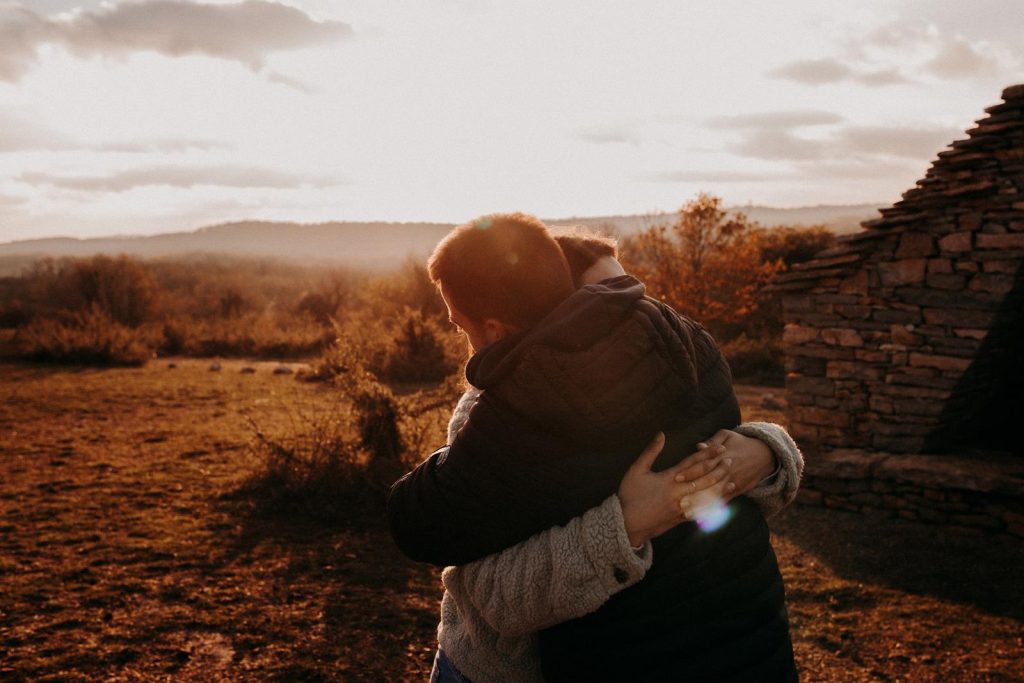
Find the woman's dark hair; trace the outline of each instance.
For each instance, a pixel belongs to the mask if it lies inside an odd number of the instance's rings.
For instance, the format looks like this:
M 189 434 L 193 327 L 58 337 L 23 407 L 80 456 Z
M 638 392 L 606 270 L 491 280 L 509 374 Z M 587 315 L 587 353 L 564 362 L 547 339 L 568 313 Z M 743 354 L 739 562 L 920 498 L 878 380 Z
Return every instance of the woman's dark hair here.
M 580 288 L 583 273 L 601 258 L 608 256 L 615 258 L 619 257 L 616 238 L 604 236 L 589 232 L 581 228 L 575 228 L 570 232 L 555 235 L 555 240 L 563 252 L 570 269 L 574 286 Z

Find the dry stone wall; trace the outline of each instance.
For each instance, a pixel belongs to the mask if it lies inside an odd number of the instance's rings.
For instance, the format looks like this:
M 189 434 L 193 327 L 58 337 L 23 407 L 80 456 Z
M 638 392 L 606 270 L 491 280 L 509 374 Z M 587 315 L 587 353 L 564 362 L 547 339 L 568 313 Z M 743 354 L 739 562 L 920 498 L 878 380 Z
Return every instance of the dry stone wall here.
M 783 293 L 788 402 L 791 432 L 810 449 L 853 448 L 891 453 L 919 453 L 927 451 L 948 421 L 950 400 L 954 392 L 983 398 L 989 376 L 974 377 L 975 386 L 965 386 L 965 378 L 997 318 L 1015 315 L 1020 293 L 1024 250 L 1024 88 L 1023 84 L 1005 89 L 1002 102 L 985 110 L 989 114 L 946 150 L 941 151 L 923 179 L 877 219 L 863 224 L 863 232 L 842 238 L 838 245 L 776 279 L 771 287 Z

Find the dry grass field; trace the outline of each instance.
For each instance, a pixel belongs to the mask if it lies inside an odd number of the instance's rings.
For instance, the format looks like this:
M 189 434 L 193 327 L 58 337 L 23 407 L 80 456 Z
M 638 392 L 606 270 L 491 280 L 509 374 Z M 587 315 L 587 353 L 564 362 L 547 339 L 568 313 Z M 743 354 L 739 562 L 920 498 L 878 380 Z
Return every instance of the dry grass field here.
M 438 570 L 408 562 L 393 548 L 386 531 L 374 521 L 331 526 L 301 518 L 257 516 L 231 493 L 259 464 L 250 451 L 247 416 L 266 428 L 293 429 L 296 413 L 330 410 L 338 401 L 330 388 L 271 373 L 275 363 L 254 364 L 255 373 L 241 374 L 241 361 L 225 362 L 220 372 L 210 372 L 207 361 L 183 360 L 172 370 L 164 360 L 138 368 L 95 370 L 0 364 L 0 679 L 6 681 L 277 680 L 281 681 L 426 680 L 433 651 L 440 587 Z M 1015 681 L 1024 679 L 1024 582 L 1019 581 L 1024 552 L 1019 542 L 991 536 L 946 536 L 941 528 L 798 507 L 772 522 L 785 580 L 797 657 L 804 681 Z M 745 418 L 782 420 L 781 412 L 761 407 L 766 388 L 740 387 Z

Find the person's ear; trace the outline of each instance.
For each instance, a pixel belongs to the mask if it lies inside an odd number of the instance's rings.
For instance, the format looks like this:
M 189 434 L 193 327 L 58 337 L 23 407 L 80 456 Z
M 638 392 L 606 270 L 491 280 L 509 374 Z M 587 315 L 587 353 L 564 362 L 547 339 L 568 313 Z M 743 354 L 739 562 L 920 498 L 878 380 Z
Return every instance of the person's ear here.
M 496 319 L 491 318 L 484 320 L 483 327 L 484 336 L 488 345 L 492 344 L 502 339 L 509 334 L 514 331 L 512 327 Z

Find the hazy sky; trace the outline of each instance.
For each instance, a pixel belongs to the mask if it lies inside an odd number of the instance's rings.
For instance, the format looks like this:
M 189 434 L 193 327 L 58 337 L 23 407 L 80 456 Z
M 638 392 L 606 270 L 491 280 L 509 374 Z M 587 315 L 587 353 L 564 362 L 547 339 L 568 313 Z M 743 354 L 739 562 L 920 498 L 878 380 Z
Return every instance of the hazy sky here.
M 731 202 L 780 206 L 893 201 L 922 175 L 936 152 L 957 137 L 1011 84 L 1024 81 L 1024 1 L 1011 0 L 707 1 L 290 0 L 283 2 L 0 0 L 0 241 L 47 236 L 161 232 L 244 218 L 310 221 L 360 219 L 461 221 L 486 212 L 518 209 L 549 217 L 641 213 L 674 209 L 703 188 Z

